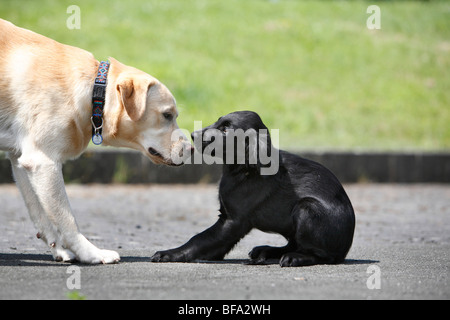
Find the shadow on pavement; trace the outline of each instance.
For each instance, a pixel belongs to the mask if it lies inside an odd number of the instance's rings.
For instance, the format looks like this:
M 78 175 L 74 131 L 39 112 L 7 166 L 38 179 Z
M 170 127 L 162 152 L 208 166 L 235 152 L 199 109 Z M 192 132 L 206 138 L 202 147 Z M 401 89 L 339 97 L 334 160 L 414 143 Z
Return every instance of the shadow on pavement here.
M 0 266 L 30 266 L 34 267 L 59 266 L 68 266 L 70 263 L 55 262 L 50 254 L 20 253 L 0 253 Z M 226 259 L 219 261 L 214 261 L 200 260 L 191 263 L 210 264 L 231 264 L 254 265 L 250 259 Z M 119 263 L 134 263 L 151 262 L 150 257 L 134 256 L 122 256 Z M 368 260 L 346 259 L 343 264 L 348 265 L 373 264 L 381 262 L 377 260 Z M 275 265 L 279 263 L 279 259 L 269 259 L 263 265 Z
M 13 253 L 0 253 L 0 266 L 32 266 L 36 267 L 42 266 L 40 267 L 51 266 L 68 266 L 64 263 L 58 263 L 53 261 L 53 257 L 49 254 Z

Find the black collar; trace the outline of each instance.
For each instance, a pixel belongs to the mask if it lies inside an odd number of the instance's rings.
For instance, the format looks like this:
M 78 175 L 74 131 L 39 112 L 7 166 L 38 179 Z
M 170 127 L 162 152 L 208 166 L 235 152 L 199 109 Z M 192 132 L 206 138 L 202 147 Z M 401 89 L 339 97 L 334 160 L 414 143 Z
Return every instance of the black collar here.
M 93 126 L 92 133 L 92 142 L 96 145 L 100 145 L 103 140 L 102 134 L 103 120 L 103 111 L 105 103 L 105 99 L 107 82 L 107 76 L 110 64 L 109 61 L 101 61 L 98 70 L 97 76 L 95 80 L 93 92 L 93 110 L 91 120 Z

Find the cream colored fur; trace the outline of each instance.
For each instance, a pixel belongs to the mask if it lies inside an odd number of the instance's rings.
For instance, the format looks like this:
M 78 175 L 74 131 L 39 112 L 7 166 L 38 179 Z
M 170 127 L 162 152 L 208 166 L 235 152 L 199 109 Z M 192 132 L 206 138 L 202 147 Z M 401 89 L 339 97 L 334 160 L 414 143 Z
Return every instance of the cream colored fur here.
M 50 248 L 55 259 L 59 261 L 70 261 L 75 259 L 90 264 L 118 262 L 120 258 L 117 252 L 97 248 L 81 234 L 73 216 L 65 190 L 61 164 L 66 160 L 78 157 L 86 148 L 92 136 L 92 100 L 93 86 L 99 63 L 90 53 L 78 48 L 62 44 L 38 34 L 15 26 L 11 23 L 0 19 L 0 149 L 8 152 L 17 184 L 23 196 L 31 218 L 38 230 L 38 235 Z M 108 75 L 103 133 L 104 145 L 133 148 L 140 151 L 156 163 L 174 165 L 174 157 L 182 158 L 181 162 L 188 157 L 192 148 L 186 137 L 178 132 L 176 102 L 169 90 L 155 78 L 137 69 L 129 67 L 110 57 L 111 66 Z M 149 152 L 150 148 L 157 151 L 156 155 Z

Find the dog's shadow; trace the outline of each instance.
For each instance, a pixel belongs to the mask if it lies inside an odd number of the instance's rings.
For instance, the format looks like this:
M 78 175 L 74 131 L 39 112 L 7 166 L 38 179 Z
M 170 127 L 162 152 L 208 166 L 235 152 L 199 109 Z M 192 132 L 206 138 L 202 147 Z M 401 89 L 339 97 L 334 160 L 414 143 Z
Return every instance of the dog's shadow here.
M 51 254 L 39 253 L 0 253 L 0 266 L 19 266 L 32 267 L 67 266 L 67 264 L 59 263 L 54 261 Z
M 226 259 L 220 260 L 215 261 L 209 260 L 198 260 L 189 263 L 207 264 L 228 265 L 226 264 L 245 265 L 253 266 L 272 265 L 279 265 L 279 259 L 269 259 L 262 263 L 255 263 L 249 259 Z M 347 259 L 340 265 L 358 265 L 371 264 L 375 264 L 381 262 L 378 260 L 372 260 L 360 259 L 362 260 L 354 259 Z M 129 262 L 149 262 L 150 260 L 149 258 L 141 257 L 125 257 L 120 261 Z M 166 262 L 166 264 L 174 264 L 174 262 Z
M 0 267 L 3 266 L 47 267 L 49 266 L 53 267 L 58 266 L 67 267 L 71 263 L 65 263 L 55 262 L 50 254 L 40 253 L 0 253 Z M 198 260 L 193 263 L 208 264 L 220 264 L 224 265 L 228 264 L 243 265 L 261 265 L 261 264 L 255 264 L 249 259 L 225 259 L 220 261 Z M 120 263 L 151 263 L 151 258 L 144 256 L 122 256 Z M 355 259 L 347 259 L 341 264 L 346 265 L 354 265 L 375 264 L 381 262 L 377 260 Z M 262 264 L 263 265 L 279 265 L 279 259 L 269 259 Z
M 77 265 L 93 266 L 95 265 L 82 264 L 76 261 L 71 263 L 72 262 L 56 262 L 53 258 L 51 254 L 41 253 L 0 253 L 0 267 L 5 266 L 14 266 L 37 267 L 66 267 L 72 264 Z M 120 262 L 130 263 L 143 262 L 150 262 L 150 257 L 132 256 L 122 256 Z
M 202 260 L 196 261 L 196 263 L 213 264 L 234 264 L 251 265 L 249 266 L 256 265 L 279 265 L 279 259 L 269 259 L 267 260 L 263 263 L 254 263 L 252 260 L 248 259 L 224 259 L 226 260 L 216 261 L 210 261 Z M 371 264 L 375 264 L 381 262 L 378 260 L 372 260 L 360 259 L 362 260 L 354 259 L 347 259 L 342 263 L 340 264 L 345 265 L 358 265 Z
M 363 259 L 359 260 L 355 259 L 347 259 L 342 263 L 345 265 L 357 265 L 372 264 L 376 264 L 381 262 L 378 260 L 369 260 Z

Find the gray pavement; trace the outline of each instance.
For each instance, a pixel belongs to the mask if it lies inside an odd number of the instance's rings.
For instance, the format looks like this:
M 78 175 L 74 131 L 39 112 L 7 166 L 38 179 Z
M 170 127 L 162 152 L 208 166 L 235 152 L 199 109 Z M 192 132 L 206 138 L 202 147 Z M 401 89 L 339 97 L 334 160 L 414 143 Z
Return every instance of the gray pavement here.
M 118 251 L 123 259 L 117 265 L 78 265 L 74 272 L 68 264 L 54 262 L 44 243 L 34 237 L 36 233 L 17 189 L 12 185 L 0 185 L 0 299 L 68 299 L 71 284 L 79 284 L 78 294 L 89 299 L 450 299 L 450 185 L 424 184 L 420 185 L 368 184 L 344 185 L 355 207 L 357 222 L 354 243 L 343 265 L 324 265 L 300 268 L 282 268 L 276 263 L 263 266 L 246 265 L 247 254 L 255 245 L 285 245 L 285 240 L 281 236 L 254 231 L 242 240 L 223 262 L 181 263 L 150 263 L 149 258 L 155 251 L 178 246 L 216 221 L 218 205 L 216 185 L 69 185 L 67 188 L 73 211 L 83 234 L 99 247 Z M 375 284 L 374 277 L 379 279 L 380 289 L 368 289 Z M 370 273 L 373 267 L 380 272 Z

